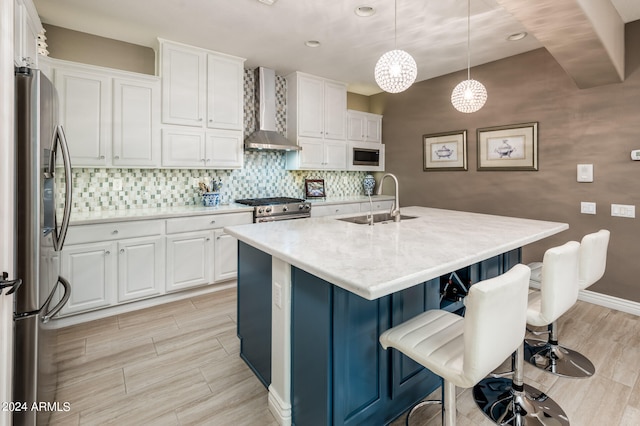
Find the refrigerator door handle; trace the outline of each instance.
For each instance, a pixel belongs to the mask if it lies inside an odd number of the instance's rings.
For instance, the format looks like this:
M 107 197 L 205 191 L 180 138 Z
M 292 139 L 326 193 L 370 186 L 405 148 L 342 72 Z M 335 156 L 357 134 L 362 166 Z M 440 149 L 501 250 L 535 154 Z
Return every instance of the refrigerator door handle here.
M 3 289 L 7 288 L 11 289 L 5 295 L 11 295 L 20 287 L 22 283 L 22 279 L 19 278 L 14 280 L 8 280 L 8 273 L 3 271 L 0 277 L 0 295 L 2 295 Z
M 69 224 L 69 220 L 71 212 L 72 194 L 72 186 L 71 163 L 67 140 L 61 125 L 57 125 L 55 131 L 53 145 L 51 151 L 49 163 L 49 169 L 48 174 L 54 177 L 56 161 L 57 149 L 59 143 L 61 149 L 65 176 L 65 201 L 62 221 L 59 233 L 57 226 L 57 218 L 54 212 L 53 246 L 55 251 L 61 251 L 65 240 Z
M 67 302 L 70 297 L 71 293 L 71 287 L 68 281 L 64 278 L 59 276 L 56 284 L 41 309 L 41 311 L 46 311 L 41 314 L 41 322 L 46 323 L 60 311 L 64 306 Z M 60 301 L 49 311 L 49 305 L 51 302 L 58 287 L 58 284 L 62 284 L 64 288 L 64 293 Z

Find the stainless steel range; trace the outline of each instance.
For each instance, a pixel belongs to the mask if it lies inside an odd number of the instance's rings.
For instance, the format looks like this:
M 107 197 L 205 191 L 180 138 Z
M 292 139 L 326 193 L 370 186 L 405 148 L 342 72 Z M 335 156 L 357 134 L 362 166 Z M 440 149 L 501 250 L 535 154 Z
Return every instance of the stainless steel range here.
M 306 218 L 310 217 L 311 211 L 311 204 L 303 199 L 284 197 L 271 197 L 269 198 L 241 199 L 234 202 L 254 207 L 254 223 L 267 222 Z

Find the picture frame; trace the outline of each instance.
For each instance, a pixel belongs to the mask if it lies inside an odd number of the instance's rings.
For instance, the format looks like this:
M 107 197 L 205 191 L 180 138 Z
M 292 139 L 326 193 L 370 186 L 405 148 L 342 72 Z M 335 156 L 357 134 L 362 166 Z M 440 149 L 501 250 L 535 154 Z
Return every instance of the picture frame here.
M 423 135 L 423 171 L 467 171 L 467 130 L 459 130 L 448 132 Z
M 477 170 L 482 171 L 538 171 L 538 121 L 518 124 L 483 128 L 477 129 Z
M 324 179 L 305 179 L 305 196 L 307 199 L 312 198 L 326 198 L 326 195 Z

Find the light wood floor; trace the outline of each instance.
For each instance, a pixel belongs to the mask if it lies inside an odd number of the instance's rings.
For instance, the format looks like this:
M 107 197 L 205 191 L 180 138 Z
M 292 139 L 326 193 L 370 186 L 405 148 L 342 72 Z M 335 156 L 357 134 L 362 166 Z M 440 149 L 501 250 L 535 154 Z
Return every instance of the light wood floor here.
M 236 336 L 236 305 L 235 288 L 61 329 L 57 353 L 60 371 L 57 401 L 71 403 L 70 413 L 55 413 L 51 425 L 254 425 L 277 425 L 267 406 L 267 391 L 239 357 L 239 342 Z M 579 303 L 560 320 L 560 339 L 563 344 L 584 353 L 597 367 L 596 375 L 589 379 L 561 379 L 525 364 L 525 382 L 544 391 L 563 407 L 573 425 L 640 425 L 640 318 L 584 302 Z M 469 390 L 458 390 L 458 426 L 493 425 L 476 407 Z M 425 408 L 416 419 L 416 424 L 439 425 L 439 406 Z M 393 426 L 404 424 L 404 418 L 394 421 Z

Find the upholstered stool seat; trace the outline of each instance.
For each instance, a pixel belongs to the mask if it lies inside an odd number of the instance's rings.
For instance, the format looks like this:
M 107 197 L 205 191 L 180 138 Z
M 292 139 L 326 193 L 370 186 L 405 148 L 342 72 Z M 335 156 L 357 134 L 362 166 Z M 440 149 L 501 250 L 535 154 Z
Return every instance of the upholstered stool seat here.
M 443 425 L 455 425 L 456 413 L 455 403 L 456 387 L 469 388 L 473 386 L 502 363 L 523 341 L 526 324 L 526 308 L 530 269 L 523 265 L 516 265 L 508 272 L 497 277 L 477 283 L 471 287 L 465 301 L 466 313 L 464 318 L 444 310 L 433 310 L 425 312 L 381 334 L 380 341 L 384 348 L 394 348 L 421 364 L 443 379 Z
M 548 321 L 541 316 L 539 303 L 542 299 L 541 292 L 535 292 L 530 295 L 528 320 L 527 324 L 534 326 L 548 326 L 548 340 L 544 341 L 532 339 L 525 339 L 525 357 L 526 361 L 539 368 L 560 376 L 580 378 L 589 377 L 595 373 L 595 367 L 590 360 L 578 352 L 559 345 L 557 331 L 557 317 L 552 321 Z M 601 230 L 595 233 L 585 235 L 580 244 L 578 274 L 576 293 L 576 301 L 578 291 L 586 288 L 598 281 L 602 276 L 606 268 L 606 261 L 610 232 L 606 230 Z M 530 264 L 532 269 L 531 287 L 540 288 L 547 277 L 547 266 L 544 261 Z M 538 331 L 534 334 L 543 334 Z
M 524 342 L 514 355 L 512 362 L 513 374 L 512 380 L 503 377 L 493 376 L 483 380 L 474 387 L 474 398 L 483 412 L 498 424 L 529 425 L 568 425 L 569 421 L 565 413 L 555 402 L 542 392 L 524 383 Z M 540 291 L 530 293 L 526 314 L 528 324 L 539 325 L 546 325 L 551 323 L 575 304 L 578 292 L 578 264 L 580 244 L 572 241 L 561 246 L 552 248 L 546 251 L 543 259 L 544 265 Z

